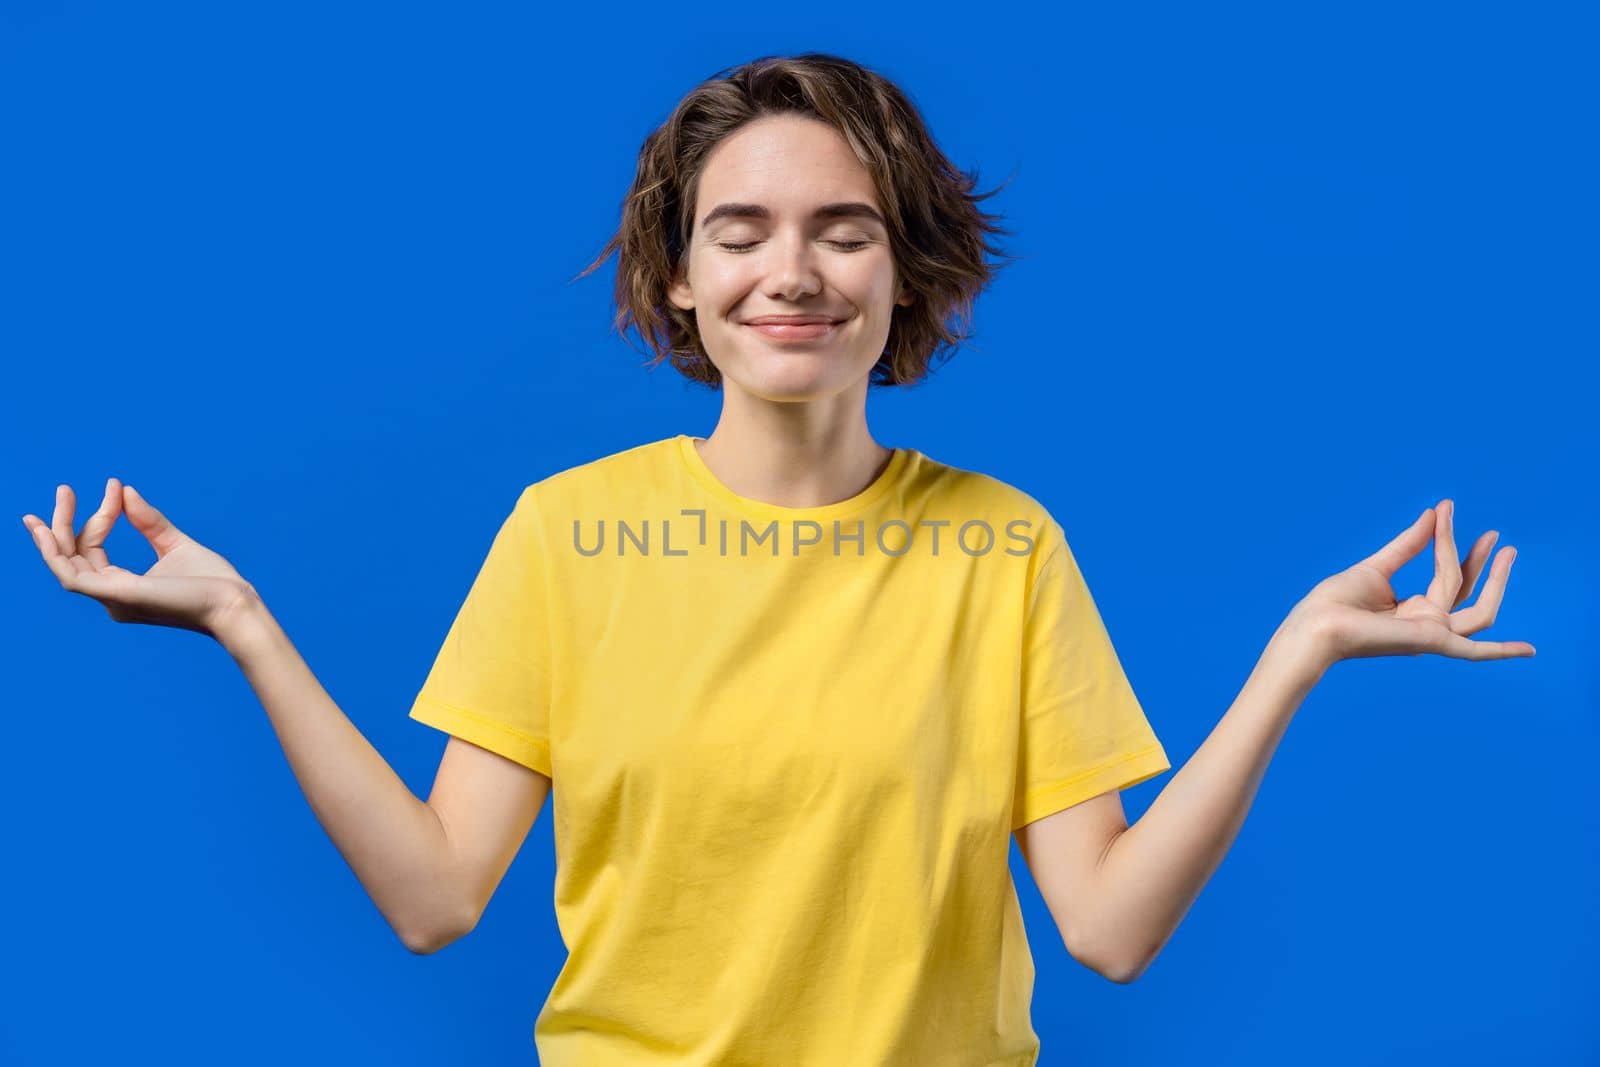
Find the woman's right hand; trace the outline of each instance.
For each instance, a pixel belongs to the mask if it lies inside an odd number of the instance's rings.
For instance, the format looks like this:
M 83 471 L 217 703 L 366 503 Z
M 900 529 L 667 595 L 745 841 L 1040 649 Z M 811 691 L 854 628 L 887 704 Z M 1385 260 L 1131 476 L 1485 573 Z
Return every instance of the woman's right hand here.
M 109 478 L 104 501 L 75 537 L 73 531 L 75 496 L 69 485 L 58 485 L 54 515 L 50 526 L 29 513 L 23 517 L 45 562 L 65 589 L 100 601 L 114 621 L 181 628 L 217 637 L 217 627 L 257 595 L 253 586 L 242 578 L 226 559 L 185 535 L 132 488 Z M 109 563 L 103 544 L 116 519 L 125 510 L 131 525 L 148 539 L 159 559 L 143 575 Z

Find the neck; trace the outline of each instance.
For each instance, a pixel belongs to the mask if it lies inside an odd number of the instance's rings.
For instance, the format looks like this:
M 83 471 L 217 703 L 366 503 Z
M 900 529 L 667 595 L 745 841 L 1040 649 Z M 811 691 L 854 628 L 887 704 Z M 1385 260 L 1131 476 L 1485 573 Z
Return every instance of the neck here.
M 846 500 L 863 491 L 881 475 L 895 452 L 876 442 L 868 429 L 863 412 L 856 419 L 835 421 L 799 419 L 755 420 L 732 418 L 726 409 L 711 436 L 694 443 L 703 461 L 721 483 L 740 496 L 784 507 L 818 507 Z

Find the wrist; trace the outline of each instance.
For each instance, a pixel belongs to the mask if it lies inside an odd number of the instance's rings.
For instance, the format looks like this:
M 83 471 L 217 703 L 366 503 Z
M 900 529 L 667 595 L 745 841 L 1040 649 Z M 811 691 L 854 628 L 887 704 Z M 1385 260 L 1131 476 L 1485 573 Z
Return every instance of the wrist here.
M 1279 626 L 1269 641 L 1267 655 L 1292 673 L 1302 676 L 1310 684 L 1315 684 L 1329 668 L 1339 659 L 1322 616 L 1313 610 L 1297 604 Z
M 268 632 L 273 620 L 263 601 L 252 587 L 240 594 L 236 600 L 221 612 L 212 626 L 212 636 L 237 660 L 258 645 Z

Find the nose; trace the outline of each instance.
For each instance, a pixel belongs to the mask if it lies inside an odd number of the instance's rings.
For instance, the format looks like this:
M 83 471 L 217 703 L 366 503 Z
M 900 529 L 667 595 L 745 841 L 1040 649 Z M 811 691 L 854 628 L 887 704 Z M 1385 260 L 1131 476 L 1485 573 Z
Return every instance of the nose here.
M 769 297 L 793 302 L 821 291 L 821 278 L 817 270 L 814 246 L 803 235 L 787 234 L 781 237 L 775 236 L 769 243 L 768 269 L 765 287 Z

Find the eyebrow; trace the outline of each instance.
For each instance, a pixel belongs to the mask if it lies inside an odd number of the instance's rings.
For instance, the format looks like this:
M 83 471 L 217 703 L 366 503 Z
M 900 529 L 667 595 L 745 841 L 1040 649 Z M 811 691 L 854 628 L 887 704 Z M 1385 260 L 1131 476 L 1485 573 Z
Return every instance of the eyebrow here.
M 887 229 L 887 225 L 879 212 L 870 205 L 863 202 L 843 202 L 823 205 L 812 214 L 815 218 L 826 219 L 849 218 L 855 217 L 872 219 Z M 709 212 L 701 221 L 702 229 L 720 218 L 729 217 L 752 218 L 767 220 L 771 218 L 771 211 L 763 205 L 748 203 L 729 202 L 720 204 Z

